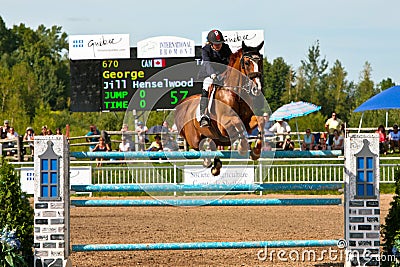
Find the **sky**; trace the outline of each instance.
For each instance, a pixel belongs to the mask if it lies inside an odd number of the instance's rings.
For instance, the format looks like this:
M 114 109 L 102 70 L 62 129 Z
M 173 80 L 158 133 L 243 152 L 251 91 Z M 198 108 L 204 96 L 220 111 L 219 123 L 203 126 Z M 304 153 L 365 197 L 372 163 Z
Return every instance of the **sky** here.
M 43 0 L 0 0 L 0 15 L 5 22 L 8 29 L 21 23 L 35 30 L 41 24 L 48 28 L 54 25 L 61 26 L 63 31 L 70 35 L 93 34 L 130 34 L 130 46 L 136 46 L 137 41 L 156 36 L 177 36 L 192 39 L 197 45 L 201 45 L 201 33 L 212 29 L 229 30 L 264 30 L 266 56 L 269 62 L 280 56 L 296 70 L 307 57 L 309 48 L 319 41 L 321 56 L 327 60 L 330 68 L 337 59 L 341 62 L 348 74 L 348 80 L 358 82 L 365 63 L 370 62 L 372 69 L 372 80 L 377 83 L 390 77 L 396 84 L 400 84 L 400 73 L 397 64 L 400 60 L 400 15 L 400 0 L 337 0 L 333 1 L 317 0 L 272 0 L 237 1 L 213 0 L 192 1 L 188 0 L 149 0 L 145 1 L 125 0 L 73 0 L 65 1 Z

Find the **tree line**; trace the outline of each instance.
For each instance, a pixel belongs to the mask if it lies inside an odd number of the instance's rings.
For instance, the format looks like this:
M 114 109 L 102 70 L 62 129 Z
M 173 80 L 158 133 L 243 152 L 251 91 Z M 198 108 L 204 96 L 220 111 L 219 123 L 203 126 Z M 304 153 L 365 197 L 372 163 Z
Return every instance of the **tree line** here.
M 82 135 L 86 133 L 90 124 L 96 124 L 100 129 L 119 130 L 125 114 L 121 112 L 113 113 L 69 113 L 70 85 L 70 74 L 68 54 L 68 34 L 62 31 L 62 26 L 52 26 L 48 28 L 42 24 L 36 29 L 31 29 L 22 23 L 11 28 L 6 27 L 4 20 L 0 16 L 0 120 L 8 119 L 15 128 L 19 134 L 24 134 L 26 126 L 31 126 L 38 132 L 42 125 L 46 125 L 52 129 L 59 127 L 64 130 L 66 124 L 71 125 L 71 135 Z M 307 57 L 300 62 L 298 67 L 291 66 L 281 57 L 273 59 L 264 58 L 263 70 L 264 80 L 264 94 L 271 110 L 274 111 L 282 105 L 294 101 L 303 101 L 322 106 L 321 111 L 298 119 L 298 123 L 300 132 L 310 127 L 313 131 L 324 131 L 324 121 L 335 111 L 341 119 L 351 127 L 358 127 L 361 114 L 352 112 L 355 108 L 374 95 L 394 85 L 394 81 L 388 78 L 376 83 L 371 79 L 372 67 L 368 61 L 360 72 L 360 80 L 356 82 L 348 80 L 346 69 L 338 58 L 332 65 L 323 57 L 318 40 L 308 48 Z M 385 111 L 371 111 L 365 113 L 363 120 L 363 127 L 375 127 L 385 123 Z M 399 123 L 400 113 L 396 111 L 390 111 L 388 124 Z M 150 116 L 153 124 L 161 124 L 164 114 Z

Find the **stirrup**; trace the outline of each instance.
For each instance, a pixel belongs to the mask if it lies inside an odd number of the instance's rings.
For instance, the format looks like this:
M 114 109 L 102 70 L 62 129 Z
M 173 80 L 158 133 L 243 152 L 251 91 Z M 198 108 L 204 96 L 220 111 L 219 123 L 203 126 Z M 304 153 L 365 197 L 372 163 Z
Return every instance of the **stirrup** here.
M 210 125 L 210 121 L 208 120 L 210 120 L 208 116 L 207 115 L 203 115 L 200 120 L 200 127 L 209 127 Z

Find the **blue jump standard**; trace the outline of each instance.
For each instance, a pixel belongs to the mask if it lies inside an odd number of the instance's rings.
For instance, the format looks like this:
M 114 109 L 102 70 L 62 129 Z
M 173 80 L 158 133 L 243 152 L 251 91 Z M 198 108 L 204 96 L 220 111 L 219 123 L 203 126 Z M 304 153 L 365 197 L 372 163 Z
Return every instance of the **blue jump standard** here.
M 316 198 L 294 199 L 268 199 L 264 198 L 265 199 L 193 199 L 155 199 L 125 200 L 127 199 L 119 200 L 71 200 L 71 205 L 79 207 L 118 207 L 116 206 L 125 207 L 134 206 L 138 207 L 145 206 L 186 206 L 184 207 L 193 206 L 301 206 L 330 205 L 338 205 L 342 203 L 341 199 L 331 198 Z
M 122 159 L 189 159 L 212 158 L 217 157 L 221 158 L 248 159 L 250 156 L 249 152 L 244 155 L 240 155 L 237 151 L 187 151 L 177 152 L 179 151 L 165 152 L 161 151 L 157 152 L 146 152 L 148 151 L 141 152 L 138 151 L 134 152 L 71 152 L 70 155 L 78 159 L 87 158 Z M 328 150 L 324 151 L 261 151 L 261 158 L 291 158 L 328 157 L 337 157 L 342 155 L 341 150 Z
M 342 188 L 342 183 L 269 183 L 267 184 L 215 184 L 201 185 L 179 184 L 106 184 L 102 185 L 98 184 L 94 185 L 71 185 L 71 190 L 77 192 L 174 192 L 205 191 L 209 192 L 214 191 L 225 192 L 246 191 L 250 192 L 259 191 L 282 191 L 305 190 L 305 191 L 312 190 L 337 190 Z
M 282 240 L 280 241 L 261 241 L 239 242 L 204 242 L 182 243 L 158 243 L 136 244 L 98 244 L 76 245 L 72 245 L 72 251 L 77 252 L 104 251 L 121 251 L 166 250 L 188 250 L 211 249 L 240 249 L 263 248 L 282 248 L 305 247 L 329 247 L 327 246 L 336 247 L 339 240 Z

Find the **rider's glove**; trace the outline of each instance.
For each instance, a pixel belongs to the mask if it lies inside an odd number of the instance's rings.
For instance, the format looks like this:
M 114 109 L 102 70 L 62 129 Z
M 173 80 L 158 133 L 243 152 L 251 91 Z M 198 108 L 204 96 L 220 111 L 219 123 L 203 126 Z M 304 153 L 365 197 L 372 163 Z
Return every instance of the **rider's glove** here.
M 212 74 L 210 75 L 211 79 L 214 79 L 212 80 L 216 79 L 217 75 L 218 74 Z

